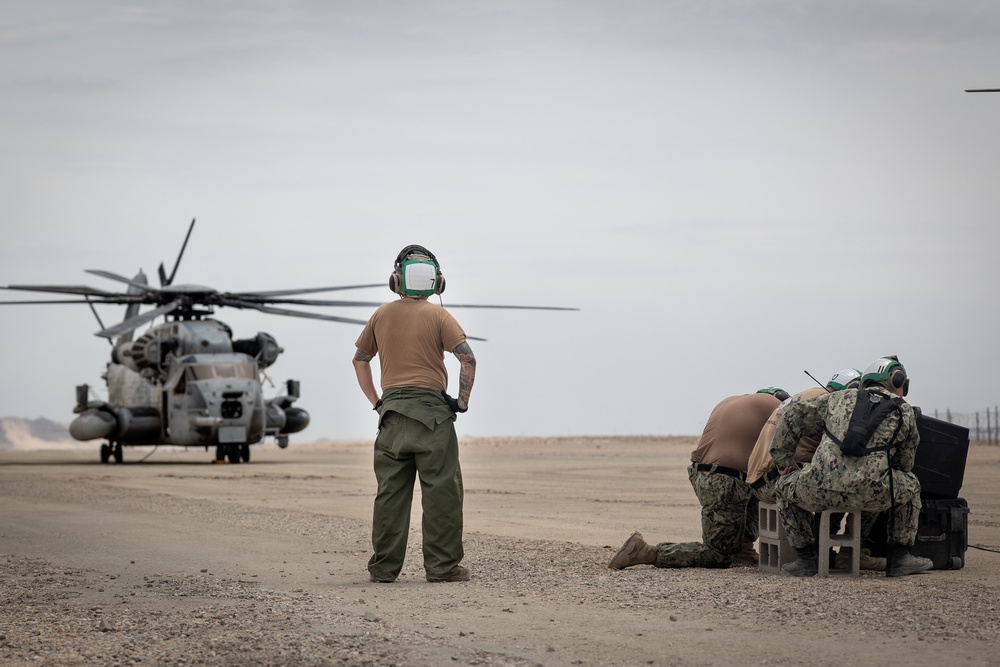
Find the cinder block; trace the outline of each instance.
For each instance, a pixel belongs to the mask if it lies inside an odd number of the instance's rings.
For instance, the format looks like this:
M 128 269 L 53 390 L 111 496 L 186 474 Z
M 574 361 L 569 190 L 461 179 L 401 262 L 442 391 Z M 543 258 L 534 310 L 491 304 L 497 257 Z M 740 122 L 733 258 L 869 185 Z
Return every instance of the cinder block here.
M 779 519 L 777 505 L 762 502 L 758 504 L 759 510 L 759 542 L 758 547 L 759 561 L 758 566 L 761 571 L 780 573 L 781 564 L 793 561 L 797 558 L 797 551 L 789 545 L 782 525 Z
M 849 576 L 856 577 L 860 576 L 861 534 L 861 511 L 856 509 L 831 508 L 821 511 L 820 516 L 818 542 L 818 576 Z M 837 569 L 831 566 L 831 552 L 832 548 L 839 548 L 839 552 L 849 554 L 848 569 Z M 841 526 L 834 525 L 835 533 L 831 536 L 831 523 L 833 515 L 843 515 L 842 525 L 844 531 L 840 531 Z

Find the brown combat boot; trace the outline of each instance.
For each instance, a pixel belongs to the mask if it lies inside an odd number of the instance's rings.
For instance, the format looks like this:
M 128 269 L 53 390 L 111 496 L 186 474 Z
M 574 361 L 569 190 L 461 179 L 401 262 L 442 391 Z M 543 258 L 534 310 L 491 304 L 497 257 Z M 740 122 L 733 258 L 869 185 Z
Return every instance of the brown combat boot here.
M 884 571 L 886 567 L 886 558 L 872 557 L 866 550 L 862 550 L 859 557 L 860 570 Z M 835 569 L 844 570 L 848 569 L 850 565 L 849 558 L 849 554 L 845 552 L 838 552 L 835 558 L 834 565 Z
M 904 576 L 929 570 L 933 568 L 933 560 L 917 556 L 911 554 L 909 545 L 897 545 L 893 546 L 888 559 L 887 577 L 891 577 Z
M 645 542 L 641 533 L 635 531 L 625 542 L 608 564 L 608 568 L 619 570 L 635 565 L 642 564 L 655 565 L 657 552 L 655 545 L 650 545 Z
M 809 577 L 816 576 L 818 572 L 818 553 L 816 544 L 812 544 L 797 550 L 797 560 L 786 563 L 781 566 L 780 571 L 783 574 L 799 577 Z
M 471 574 L 469 569 L 459 564 L 452 572 L 451 574 L 441 578 L 432 578 L 427 575 L 427 581 L 435 583 L 460 582 L 468 582 L 471 578 Z
M 736 567 L 758 567 L 759 563 L 759 555 L 754 547 L 754 542 L 744 542 L 742 548 L 741 552 L 735 555 L 731 566 Z

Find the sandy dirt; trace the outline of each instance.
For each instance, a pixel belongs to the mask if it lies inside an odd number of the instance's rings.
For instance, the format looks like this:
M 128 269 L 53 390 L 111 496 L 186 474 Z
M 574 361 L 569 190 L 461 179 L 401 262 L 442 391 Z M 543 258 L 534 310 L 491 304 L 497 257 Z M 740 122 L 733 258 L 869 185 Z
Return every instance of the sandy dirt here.
M 371 506 L 375 487 L 369 441 L 255 447 L 251 464 L 212 465 L 209 452 L 158 451 L 140 464 L 145 451 L 127 450 L 124 465 L 100 465 L 95 451 L 3 452 L 0 461 L 0 665 L 836 665 L 1000 665 L 1000 552 L 969 548 L 965 568 L 890 579 L 867 571 L 859 578 L 787 578 L 744 567 L 721 570 L 659 570 L 648 565 L 614 572 L 606 564 L 632 530 L 640 529 L 650 542 L 700 539 L 699 507 L 684 473 L 693 438 L 579 438 L 571 439 L 463 439 L 461 450 L 466 489 L 466 563 L 474 575 L 469 583 L 429 584 L 422 577 L 418 492 L 409 555 L 402 577 L 394 584 L 371 584 L 367 576 Z M 969 502 L 969 543 L 1000 547 L 1000 447 L 972 445 L 962 494 Z

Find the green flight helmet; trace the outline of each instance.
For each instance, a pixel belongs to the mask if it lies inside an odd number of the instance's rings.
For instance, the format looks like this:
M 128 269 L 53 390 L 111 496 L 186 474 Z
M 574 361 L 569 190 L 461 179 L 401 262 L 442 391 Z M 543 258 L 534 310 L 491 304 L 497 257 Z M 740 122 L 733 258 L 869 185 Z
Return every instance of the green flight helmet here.
M 895 354 L 875 360 L 869 365 L 861 375 L 861 386 L 880 385 L 890 390 L 902 389 L 905 397 L 908 392 L 909 380 L 905 368 Z
M 778 387 L 769 386 L 760 389 L 755 393 L 763 393 L 770 394 L 782 402 L 788 399 L 791 396 L 788 392 Z
M 825 387 L 838 391 L 858 386 L 860 384 L 861 372 L 856 369 L 846 369 L 836 373 L 827 383 Z
M 420 296 L 428 297 L 435 294 L 442 294 L 445 288 L 445 281 L 441 271 L 439 262 L 433 254 L 423 246 L 417 245 L 409 245 L 399 252 L 394 263 L 393 272 L 389 279 L 389 289 L 401 296 L 415 297 Z

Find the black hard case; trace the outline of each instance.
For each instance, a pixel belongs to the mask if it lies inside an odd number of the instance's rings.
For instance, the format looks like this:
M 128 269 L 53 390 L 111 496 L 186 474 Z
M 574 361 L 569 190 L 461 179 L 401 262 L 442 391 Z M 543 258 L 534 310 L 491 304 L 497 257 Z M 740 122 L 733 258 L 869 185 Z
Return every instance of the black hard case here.
M 969 429 L 921 414 L 917 419 L 917 426 L 920 437 L 920 441 L 916 451 L 913 471 L 921 483 L 921 498 L 932 498 L 955 499 L 959 496 L 963 481 L 969 446 Z
M 962 498 L 953 499 L 923 499 L 916 539 L 911 552 L 915 555 L 931 559 L 934 564 L 934 569 L 960 569 L 964 567 L 965 555 L 968 548 L 968 518 L 969 510 L 966 500 Z

